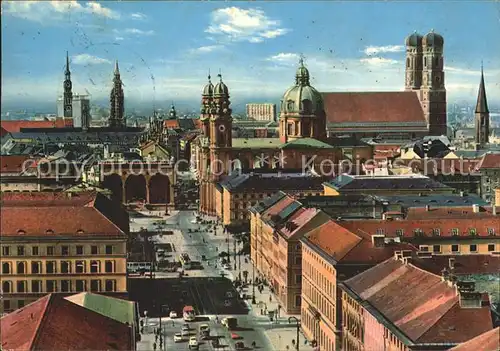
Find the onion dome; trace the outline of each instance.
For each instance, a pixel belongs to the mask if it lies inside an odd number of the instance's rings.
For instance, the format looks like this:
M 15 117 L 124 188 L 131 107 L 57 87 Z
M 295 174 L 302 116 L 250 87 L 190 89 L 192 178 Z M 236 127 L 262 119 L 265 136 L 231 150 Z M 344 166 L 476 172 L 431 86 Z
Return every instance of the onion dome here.
M 422 45 L 422 41 L 423 37 L 415 31 L 413 33 L 406 38 L 405 43 L 407 47 L 418 47 Z
M 434 32 L 434 30 L 430 30 L 432 31 L 430 32 L 424 36 L 422 41 L 424 46 L 431 47 L 437 47 L 442 48 L 444 45 L 444 40 L 442 36 L 437 33 Z
M 222 76 L 219 72 L 218 76 L 220 79 L 219 83 L 216 84 L 213 91 L 215 96 L 227 96 L 229 95 L 228 88 L 222 80 Z
M 295 85 L 289 88 L 284 94 L 282 99 L 283 103 L 281 110 L 282 112 L 287 113 L 306 114 L 308 115 L 320 113 L 324 110 L 323 99 L 321 94 L 315 88 L 310 85 L 310 78 L 308 69 L 304 65 L 302 58 L 300 64 L 296 72 L 296 80 Z
M 213 95 L 214 87 L 211 81 L 211 77 L 209 73 L 208 78 L 208 84 L 204 87 L 202 95 L 203 94 L 205 96 L 209 96 Z

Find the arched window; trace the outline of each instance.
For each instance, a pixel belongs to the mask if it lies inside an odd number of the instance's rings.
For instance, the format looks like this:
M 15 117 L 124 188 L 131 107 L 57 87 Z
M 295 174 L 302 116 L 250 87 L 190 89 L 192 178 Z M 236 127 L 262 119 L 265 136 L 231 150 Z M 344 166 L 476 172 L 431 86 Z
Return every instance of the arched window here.
M 11 291 L 11 282 L 9 281 L 5 281 L 3 282 L 2 283 L 2 293 L 10 293 Z
M 427 67 L 427 57 L 424 57 L 424 67 Z
M 408 57 L 406 61 L 407 68 L 411 67 L 410 66 L 410 60 Z
M 105 272 L 108 273 L 112 273 L 113 271 L 113 261 L 105 261 Z
M 287 102 L 287 110 L 291 111 L 292 110 L 294 109 L 294 102 L 290 100 L 288 101 Z
M 91 267 L 90 265 L 91 271 L 91 273 L 99 273 L 100 269 L 99 270 L 100 266 L 100 262 L 98 261 L 91 261 Z
M 305 114 L 310 114 L 312 111 L 312 101 L 307 99 L 306 99 L 302 101 L 302 109 Z
M 17 265 L 17 274 L 25 274 L 26 272 L 26 266 L 25 262 L 18 262 Z
M 11 263 L 5 262 L 3 263 L 2 264 L 2 274 L 9 274 L 11 273 L 10 264 Z

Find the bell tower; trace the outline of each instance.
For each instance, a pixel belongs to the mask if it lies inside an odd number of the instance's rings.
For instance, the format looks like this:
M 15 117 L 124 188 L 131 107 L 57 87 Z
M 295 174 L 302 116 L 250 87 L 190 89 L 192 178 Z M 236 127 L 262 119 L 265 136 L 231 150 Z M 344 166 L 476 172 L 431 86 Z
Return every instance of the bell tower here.
M 429 135 L 447 135 L 447 116 L 445 80 L 443 58 L 443 54 L 444 40 L 442 36 L 432 31 L 425 35 L 422 40 L 423 61 L 422 80 L 422 85 L 420 91 L 420 99 L 429 130 Z
M 113 82 L 113 87 L 111 91 L 110 98 L 110 109 L 109 126 L 116 128 L 121 128 L 125 127 L 124 112 L 124 101 L 123 84 L 121 80 L 120 73 L 118 65 L 118 61 L 116 61 L 115 66 Z
M 72 100 L 73 98 L 72 89 L 71 74 L 69 66 L 69 55 L 67 51 L 66 59 L 65 78 L 63 86 L 64 87 L 63 102 L 63 113 L 64 119 L 73 119 L 73 113 Z
M 202 129 L 204 136 L 210 138 L 210 114 L 212 110 L 213 96 L 214 87 L 211 81 L 211 76 L 209 71 L 208 77 L 208 81 L 207 85 L 203 88 L 202 96 L 200 112 L 200 120 L 202 124 Z
M 222 80 L 222 76 L 219 72 L 218 76 L 220 81 L 214 87 L 212 104 L 213 104 L 210 115 L 210 144 L 211 148 L 231 148 L 232 144 L 232 111 L 230 107 L 229 93 L 228 88 Z
M 405 91 L 419 90 L 422 84 L 422 36 L 415 31 L 414 33 L 407 37 L 405 42 L 406 46 L 406 63 L 405 86 Z
M 489 142 L 489 127 L 490 121 L 485 88 L 483 69 L 483 66 L 481 66 L 481 77 L 479 89 L 477 102 L 475 110 L 475 141 L 478 149 L 484 148 Z

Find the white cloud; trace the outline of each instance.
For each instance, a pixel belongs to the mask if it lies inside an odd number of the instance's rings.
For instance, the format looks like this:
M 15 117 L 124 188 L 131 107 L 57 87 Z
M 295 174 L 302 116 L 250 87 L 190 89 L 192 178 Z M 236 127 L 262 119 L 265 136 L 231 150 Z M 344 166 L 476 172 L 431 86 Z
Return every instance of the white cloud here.
M 195 54 L 209 53 L 218 50 L 222 49 L 225 47 L 222 45 L 210 45 L 206 46 L 203 46 L 190 50 L 190 53 Z
M 120 19 L 120 14 L 116 11 L 112 10 L 96 2 L 87 2 L 83 5 L 75 0 L 69 1 L 2 1 L 2 15 L 10 15 L 14 17 L 21 18 L 26 20 L 39 22 L 43 24 L 53 24 L 65 20 L 74 22 L 74 18 L 67 17 L 73 15 L 88 15 L 110 19 Z
M 405 48 L 404 47 L 403 45 L 391 45 L 387 46 L 367 46 L 363 51 L 366 55 L 370 56 L 375 55 L 381 53 L 390 53 L 403 52 Z
M 145 20 L 147 19 L 147 15 L 146 15 L 142 13 L 138 12 L 139 13 L 133 13 L 129 16 L 133 19 L 136 20 Z
M 116 38 L 115 36 L 115 41 L 122 41 L 125 39 L 122 37 L 117 36 Z
M 149 36 L 154 34 L 155 32 L 152 30 L 148 30 L 146 31 L 135 28 L 126 28 L 128 29 L 121 30 L 117 30 L 115 31 L 119 33 L 121 32 L 125 33 L 130 34 L 141 36 Z
M 365 63 L 369 65 L 378 66 L 387 65 L 391 65 L 400 63 L 400 61 L 381 57 L 369 57 L 371 58 L 366 58 L 360 59 L 360 62 Z
M 78 54 L 80 55 L 73 56 L 71 62 L 76 65 L 86 65 L 105 64 L 110 64 L 111 62 L 109 60 L 95 56 L 87 54 Z
M 295 53 L 280 53 L 278 54 L 277 54 L 267 58 L 266 60 L 284 64 L 297 64 L 300 58 L 300 55 Z
M 235 41 L 248 41 L 254 43 L 262 42 L 265 39 L 271 39 L 286 34 L 289 30 L 284 28 L 280 28 L 280 21 L 271 19 L 260 9 L 243 9 L 236 7 L 229 7 L 216 10 L 212 12 L 212 20 L 210 26 L 204 31 L 213 35 L 217 35 Z

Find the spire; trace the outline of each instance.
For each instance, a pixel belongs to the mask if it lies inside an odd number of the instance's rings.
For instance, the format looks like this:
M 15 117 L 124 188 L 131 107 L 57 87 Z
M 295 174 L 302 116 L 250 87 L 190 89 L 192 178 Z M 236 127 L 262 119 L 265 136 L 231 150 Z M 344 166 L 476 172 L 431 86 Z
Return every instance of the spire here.
M 217 75 L 219 78 L 221 83 L 222 81 L 222 77 L 221 70 L 219 67 L 219 74 Z
M 210 84 L 211 82 L 211 77 L 210 68 L 208 71 L 208 80 Z
M 308 86 L 310 83 L 310 78 L 308 69 L 305 67 L 304 62 L 304 57 L 301 53 L 299 61 L 299 66 L 296 72 L 296 85 Z
M 67 50 L 66 61 L 66 69 L 65 73 L 68 74 L 70 73 L 69 62 L 69 54 Z
M 489 113 L 487 102 L 485 87 L 484 79 L 483 64 L 481 61 L 481 77 L 479 89 L 477 102 L 475 112 L 478 113 Z
M 117 59 L 115 62 L 115 68 L 114 73 L 115 75 L 119 75 L 120 74 L 119 70 L 118 61 Z

